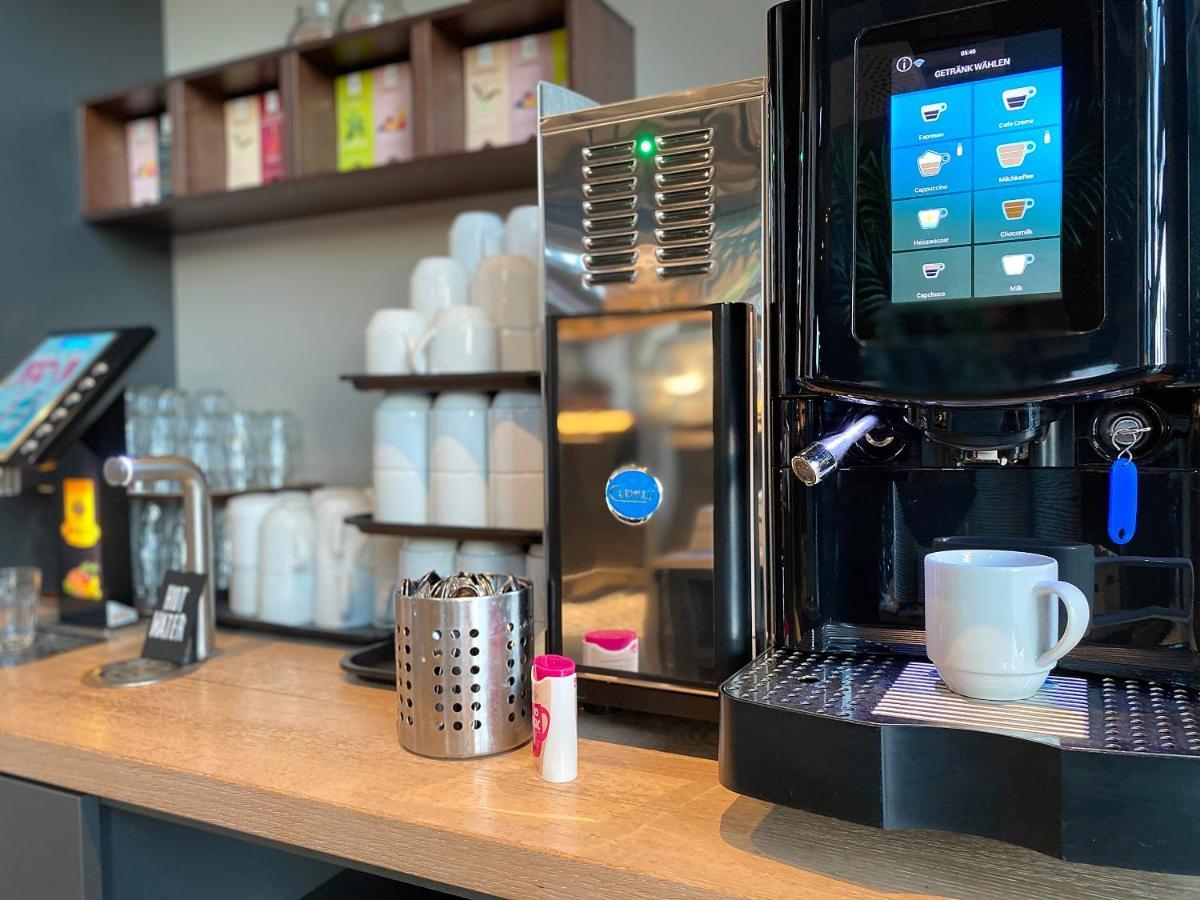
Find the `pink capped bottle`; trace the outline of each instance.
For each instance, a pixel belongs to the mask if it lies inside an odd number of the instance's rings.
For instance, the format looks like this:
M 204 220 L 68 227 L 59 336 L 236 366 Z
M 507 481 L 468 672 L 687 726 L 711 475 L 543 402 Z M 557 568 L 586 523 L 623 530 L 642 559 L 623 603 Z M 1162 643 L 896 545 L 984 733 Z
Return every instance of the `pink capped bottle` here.
M 547 781 L 561 783 L 573 781 L 577 776 L 577 719 L 575 662 L 561 655 L 546 654 L 535 658 L 532 665 L 533 699 L 533 735 L 532 748 L 535 765 L 540 776 Z

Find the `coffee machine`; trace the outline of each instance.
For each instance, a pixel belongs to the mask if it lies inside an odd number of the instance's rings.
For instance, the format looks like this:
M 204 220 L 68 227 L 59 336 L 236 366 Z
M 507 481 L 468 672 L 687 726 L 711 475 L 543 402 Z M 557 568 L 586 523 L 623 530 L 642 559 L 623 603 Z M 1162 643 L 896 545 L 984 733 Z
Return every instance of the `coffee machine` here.
M 766 575 L 771 647 L 724 684 L 721 696 L 721 783 L 740 793 L 878 827 L 943 829 L 991 836 L 1071 860 L 1186 873 L 1200 873 L 1200 660 L 1195 568 L 1200 552 L 1200 233 L 1200 4 L 1193 0 L 873 0 L 789 0 L 770 11 L 768 24 L 772 291 L 766 316 L 767 406 Z M 1092 603 L 1091 631 L 1029 701 L 1001 704 L 965 699 L 948 691 L 925 656 L 923 559 L 931 550 L 962 547 L 1030 550 L 1049 556 Z
M 577 660 L 579 698 L 586 704 L 716 719 L 720 683 L 754 656 L 765 630 L 759 574 L 760 522 L 755 498 L 761 493 L 761 318 L 764 275 L 764 82 L 754 79 L 599 107 L 572 93 L 543 84 L 539 137 L 547 342 L 546 395 L 548 624 L 550 648 Z

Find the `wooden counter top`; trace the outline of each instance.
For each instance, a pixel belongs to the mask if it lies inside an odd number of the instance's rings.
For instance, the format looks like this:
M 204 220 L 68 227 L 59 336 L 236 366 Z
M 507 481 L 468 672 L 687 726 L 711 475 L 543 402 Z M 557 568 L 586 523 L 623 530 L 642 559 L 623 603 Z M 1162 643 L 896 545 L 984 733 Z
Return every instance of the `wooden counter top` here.
M 1200 893 L 1200 880 L 1067 864 L 996 841 L 937 833 L 885 832 L 788 810 L 734 795 L 717 784 L 714 729 L 690 723 L 640 717 L 581 720 L 580 778 L 569 786 L 542 783 L 533 770 L 528 749 L 473 762 L 430 761 L 408 754 L 394 735 L 394 695 L 388 690 L 353 683 L 340 675 L 338 649 L 230 635 L 219 637 L 222 653 L 189 676 L 148 688 L 102 689 L 85 686 L 80 677 L 95 665 L 135 654 L 141 638 L 132 635 L 0 672 L 0 771 L 359 863 L 473 890 L 509 896 L 568 897 L 614 896 L 693 897 L 729 896 L 870 897 L 885 895 L 1158 897 Z M 627 740 L 653 745 L 682 744 L 693 756 L 628 745 Z

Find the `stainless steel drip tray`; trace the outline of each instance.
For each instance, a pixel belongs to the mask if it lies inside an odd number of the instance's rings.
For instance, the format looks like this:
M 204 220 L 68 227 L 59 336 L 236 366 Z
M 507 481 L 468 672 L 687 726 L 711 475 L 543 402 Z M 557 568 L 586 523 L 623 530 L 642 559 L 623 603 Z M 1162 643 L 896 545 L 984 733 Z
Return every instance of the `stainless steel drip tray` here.
M 8 652 L 0 653 L 0 668 L 11 667 L 38 660 L 102 641 L 105 637 L 99 632 L 85 632 L 73 627 L 39 623 L 33 644 L 29 648 Z
M 1053 674 L 1032 699 L 1008 703 L 975 700 L 953 693 L 942 683 L 931 663 L 881 654 L 851 654 L 780 649 L 762 656 L 725 683 L 724 692 L 732 699 L 872 725 L 919 725 L 978 730 L 1055 744 L 1066 749 L 1200 756 L 1200 691 L 1179 686 L 1108 677 Z

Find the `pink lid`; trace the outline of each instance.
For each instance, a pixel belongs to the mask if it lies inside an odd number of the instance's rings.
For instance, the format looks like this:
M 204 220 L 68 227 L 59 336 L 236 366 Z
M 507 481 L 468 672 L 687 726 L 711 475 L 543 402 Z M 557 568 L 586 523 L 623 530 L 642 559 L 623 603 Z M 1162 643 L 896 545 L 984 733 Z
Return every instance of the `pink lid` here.
M 584 637 L 584 641 L 608 651 L 619 651 L 627 648 L 636 642 L 638 636 L 636 631 L 629 629 L 604 629 L 587 632 Z
M 567 657 L 553 654 L 546 654 L 535 658 L 532 665 L 532 676 L 534 680 L 540 680 L 547 677 L 563 677 L 575 674 L 576 669 L 574 661 Z

